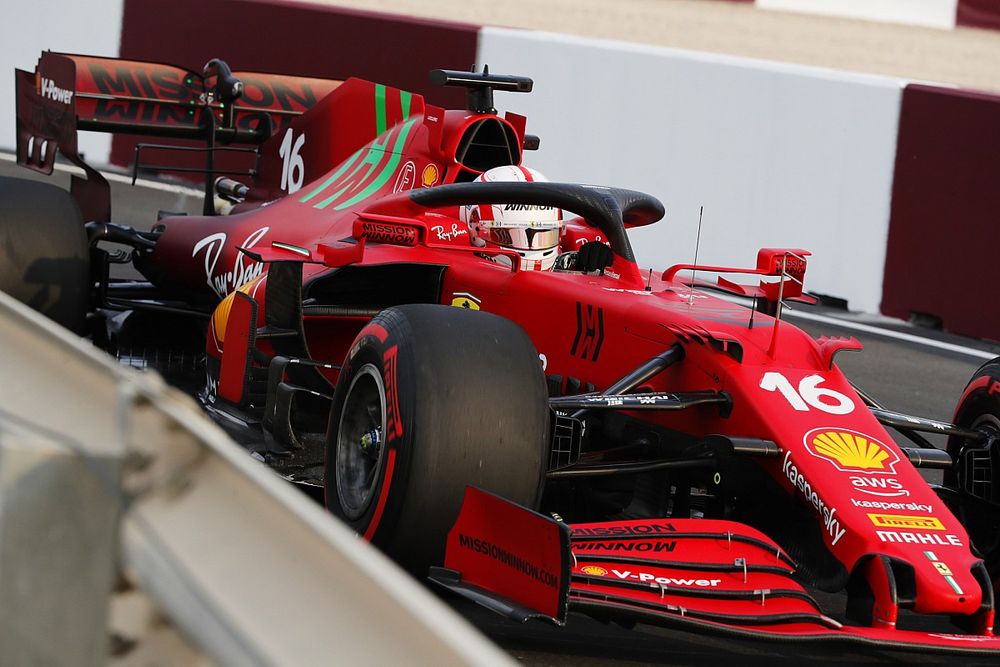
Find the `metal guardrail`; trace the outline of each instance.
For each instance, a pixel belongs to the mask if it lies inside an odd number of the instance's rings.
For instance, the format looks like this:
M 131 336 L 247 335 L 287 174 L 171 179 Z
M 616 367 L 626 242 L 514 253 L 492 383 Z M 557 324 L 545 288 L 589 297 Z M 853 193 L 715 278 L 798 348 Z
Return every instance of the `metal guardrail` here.
M 123 368 L 91 346 L 0 292 L 0 664 L 52 664 L 85 665 L 208 661 L 232 665 L 394 664 L 509 664 L 508 658 L 436 598 L 312 502 L 246 454 L 200 412 L 194 402 L 153 375 Z M 172 631 L 172 641 L 162 641 L 165 626 Z M 129 595 L 145 601 L 130 607 Z

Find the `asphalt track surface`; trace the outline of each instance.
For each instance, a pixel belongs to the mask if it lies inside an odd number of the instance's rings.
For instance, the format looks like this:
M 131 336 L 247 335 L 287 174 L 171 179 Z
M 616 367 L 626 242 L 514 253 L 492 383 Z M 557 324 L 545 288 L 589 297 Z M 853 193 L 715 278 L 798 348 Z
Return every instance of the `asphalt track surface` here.
M 929 665 L 960 661 L 961 665 L 997 665 L 997 659 L 945 656 L 904 651 L 882 651 L 842 644 L 778 643 L 712 636 L 643 626 L 629 630 L 613 624 L 603 624 L 581 615 L 571 615 L 564 629 L 537 622 L 519 626 L 468 602 L 448 599 L 461 614 L 518 660 L 530 666 L 567 665 L 594 666 L 672 664 L 676 665 L 761 664 L 800 665 L 807 662 L 816 665 L 918 664 Z M 1000 355 L 1000 346 L 915 328 L 899 321 L 835 311 L 807 309 L 837 323 L 807 321 L 789 313 L 788 320 L 813 335 L 855 336 L 866 346 L 862 352 L 838 354 L 837 363 L 849 378 L 891 410 L 949 421 L 957 399 L 971 375 L 988 355 Z M 158 183 L 132 188 L 124 183 L 112 182 L 114 221 L 147 229 L 154 223 L 157 210 L 200 212 L 200 203 L 188 189 Z M 892 337 L 897 333 L 971 349 L 968 353 Z M 34 177 L 13 165 L 8 156 L 0 155 L 0 176 Z M 59 171 L 48 181 L 67 187 L 69 175 Z M 837 604 L 836 597 L 820 602 Z

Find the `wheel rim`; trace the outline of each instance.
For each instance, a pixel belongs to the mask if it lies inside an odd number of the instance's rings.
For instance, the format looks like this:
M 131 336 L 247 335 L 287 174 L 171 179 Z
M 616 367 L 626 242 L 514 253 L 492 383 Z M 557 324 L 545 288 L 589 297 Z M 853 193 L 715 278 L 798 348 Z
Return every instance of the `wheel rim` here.
M 987 413 L 979 416 L 973 423 L 970 428 L 974 430 L 984 430 L 988 432 L 994 437 L 1000 434 L 1000 418 L 992 414 Z
M 341 508 L 348 519 L 356 520 L 362 517 L 371 506 L 382 470 L 384 459 L 383 425 L 386 419 L 386 401 L 384 384 L 379 370 L 373 364 L 366 364 L 360 368 L 349 386 L 338 426 L 335 469 L 337 493 Z
M 988 563 L 1000 549 L 1000 534 L 996 534 L 996 524 L 992 521 L 985 522 L 967 523 L 966 528 L 974 544 L 984 554 Z M 997 438 L 1000 438 L 1000 417 L 991 413 L 985 413 L 978 416 L 969 427 L 973 429 L 986 433 L 992 441 L 987 441 L 987 445 L 975 444 L 967 445 L 960 450 L 959 456 L 969 448 L 981 449 L 998 446 Z M 958 475 L 960 488 L 965 488 L 966 484 L 964 467 L 959 466 Z M 968 517 L 963 522 L 968 522 Z

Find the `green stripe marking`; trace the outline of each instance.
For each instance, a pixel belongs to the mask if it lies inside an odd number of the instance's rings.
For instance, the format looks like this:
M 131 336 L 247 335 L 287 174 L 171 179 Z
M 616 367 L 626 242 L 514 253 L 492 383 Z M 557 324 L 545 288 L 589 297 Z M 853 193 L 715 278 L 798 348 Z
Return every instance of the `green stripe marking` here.
M 385 155 L 383 148 L 378 145 L 372 145 L 363 159 L 341 182 L 344 185 L 326 198 L 315 205 L 315 208 L 323 209 L 339 198 L 345 191 L 349 190 L 356 185 L 363 182 L 370 177 Z M 364 173 L 359 176 L 359 172 L 367 166 L 368 168 Z
M 331 184 L 339 179 L 344 172 L 358 159 L 364 149 L 362 148 L 357 151 L 335 171 L 322 183 L 311 192 L 298 200 L 303 203 L 307 202 L 324 190 Z
M 409 117 L 410 113 L 410 109 L 412 97 L 411 93 L 404 91 L 400 91 L 400 100 L 402 112 L 402 116 L 404 119 Z
M 386 89 L 384 85 L 380 84 L 375 84 L 375 101 L 376 123 L 376 135 L 381 136 L 386 130 Z
M 413 118 L 402 126 L 389 159 L 382 171 L 367 187 L 355 196 L 336 206 L 334 210 L 341 210 L 367 198 L 385 184 L 393 174 L 401 159 L 401 150 L 407 138 L 409 132 L 418 119 Z
M 388 147 L 393 137 L 393 132 L 386 133 L 387 120 L 386 87 L 380 84 L 375 84 L 375 109 L 377 137 L 367 146 L 357 151 L 320 184 L 310 192 L 298 200 L 305 204 L 335 183 L 343 186 L 313 206 L 323 210 L 357 184 L 366 181 L 388 154 L 388 159 L 372 182 L 360 192 L 346 201 L 334 207 L 334 210 L 341 210 L 365 199 L 373 194 L 386 183 L 393 174 L 401 159 L 401 153 L 409 134 L 418 118 L 413 118 L 401 125 L 395 135 L 395 140 L 390 151 Z M 402 114 L 404 119 L 409 117 L 413 94 L 399 90 Z M 367 166 L 367 171 L 360 172 Z M 363 153 L 364 157 L 358 162 Z

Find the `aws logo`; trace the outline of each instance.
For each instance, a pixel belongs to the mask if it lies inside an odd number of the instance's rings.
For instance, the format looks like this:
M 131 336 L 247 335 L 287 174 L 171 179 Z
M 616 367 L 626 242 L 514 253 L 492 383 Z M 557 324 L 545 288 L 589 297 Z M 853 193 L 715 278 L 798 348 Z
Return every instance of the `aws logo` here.
M 899 455 L 881 442 L 863 434 L 854 431 L 821 428 L 810 431 L 804 438 L 805 447 L 814 456 L 827 460 L 840 471 L 854 473 L 863 472 L 875 474 L 895 474 L 894 466 L 899 462 Z

